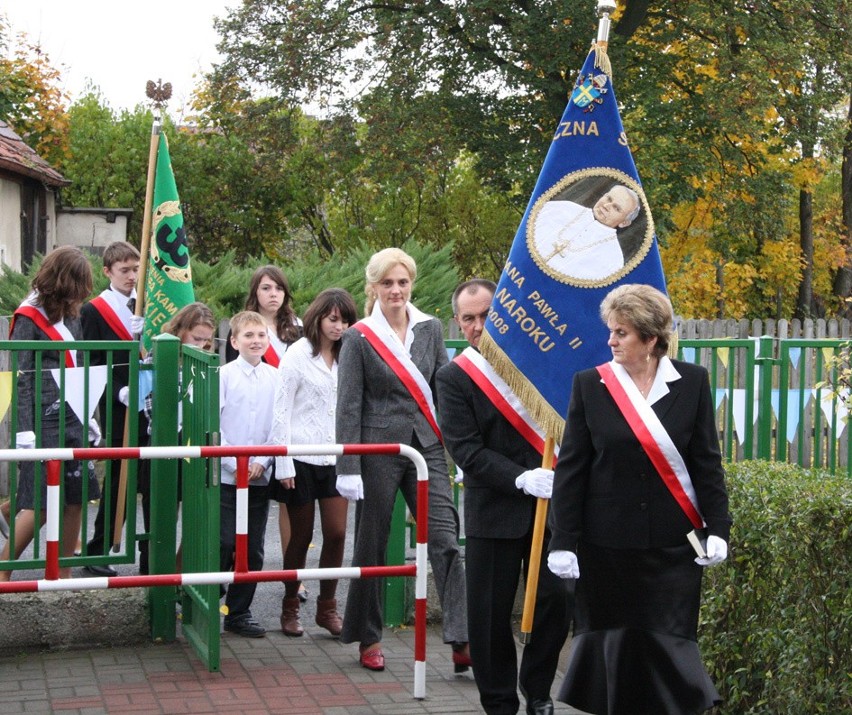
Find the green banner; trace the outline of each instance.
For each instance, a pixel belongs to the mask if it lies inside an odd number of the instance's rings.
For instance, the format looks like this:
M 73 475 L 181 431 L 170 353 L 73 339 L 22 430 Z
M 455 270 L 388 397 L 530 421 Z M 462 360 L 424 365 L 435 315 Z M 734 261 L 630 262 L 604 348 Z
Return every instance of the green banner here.
M 160 133 L 153 200 L 149 258 L 145 284 L 145 325 L 142 338 L 144 349 L 150 350 L 152 337 L 160 333 L 164 324 L 183 307 L 195 301 L 191 275 L 189 250 L 178 193 L 171 164 L 166 136 Z

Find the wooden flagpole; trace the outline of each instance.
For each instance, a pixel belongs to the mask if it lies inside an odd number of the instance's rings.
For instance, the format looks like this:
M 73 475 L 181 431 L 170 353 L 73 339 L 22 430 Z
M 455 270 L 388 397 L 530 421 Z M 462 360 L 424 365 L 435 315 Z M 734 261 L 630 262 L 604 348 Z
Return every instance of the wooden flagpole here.
M 144 316 L 145 286 L 150 249 L 150 237 L 152 218 L 152 206 L 161 124 L 160 116 L 155 114 L 152 129 L 149 151 L 149 157 L 142 231 L 140 246 L 140 266 L 137 278 L 135 316 Z M 128 464 L 126 460 L 121 461 L 119 486 L 113 533 L 112 550 L 116 553 L 120 548 L 122 533 L 125 517 L 125 507 L 127 487 L 127 474 Z M 129 410 L 136 407 L 128 405 L 124 423 L 123 446 L 127 448 L 129 440 Z M 155 111 L 159 113 L 160 103 L 155 98 Z
M 521 643 L 525 645 L 530 642 L 533 624 L 543 543 L 547 515 L 548 499 L 538 498 L 537 502 L 526 586 L 523 612 L 519 638 Z M 616 9 L 615 0 L 598 0 L 596 10 L 599 20 L 595 49 L 602 68 L 607 74 L 611 75 L 606 51 L 611 23 L 610 16 Z M 545 443 L 542 468 L 551 469 L 553 464 L 554 440 L 553 436 L 548 436 Z
M 519 639 L 523 646 L 530 642 L 531 637 L 540 570 L 540 566 L 549 500 L 542 498 L 537 498 L 532 539 L 525 589 L 525 597 Z M 542 467 L 546 469 L 552 469 L 554 453 L 554 440 L 552 436 L 548 436 L 545 441 L 542 459 Z

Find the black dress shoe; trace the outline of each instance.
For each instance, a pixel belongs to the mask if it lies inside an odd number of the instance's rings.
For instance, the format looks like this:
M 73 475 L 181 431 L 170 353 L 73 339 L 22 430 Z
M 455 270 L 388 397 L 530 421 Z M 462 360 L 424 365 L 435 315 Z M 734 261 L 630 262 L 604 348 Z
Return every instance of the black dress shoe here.
M 540 700 L 534 700 L 527 701 L 526 711 L 527 715 L 554 715 L 554 705 L 552 699 Z
M 115 569 L 108 565 L 89 565 L 82 568 L 83 574 L 87 576 L 104 577 L 113 577 L 118 575 L 118 573 Z
M 226 619 L 224 623 L 224 630 L 232 632 L 243 637 L 254 638 L 260 638 L 265 636 L 266 630 L 261 626 L 251 617 L 247 617 L 234 621 L 229 621 Z

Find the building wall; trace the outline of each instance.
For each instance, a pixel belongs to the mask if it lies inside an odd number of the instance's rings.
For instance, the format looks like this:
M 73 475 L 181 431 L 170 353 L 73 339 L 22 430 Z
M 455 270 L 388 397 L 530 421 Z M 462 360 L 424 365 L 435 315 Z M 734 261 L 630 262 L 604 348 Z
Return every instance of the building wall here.
M 128 233 L 128 216 L 103 210 L 83 211 L 78 209 L 72 212 L 68 212 L 60 210 L 56 216 L 58 245 L 72 245 L 96 254 L 102 254 L 105 247 L 114 241 L 126 241 Z M 114 215 L 114 221 L 110 223 L 108 218 Z
M 0 178 L 0 261 L 17 271 L 21 271 L 21 224 L 20 220 L 21 204 L 21 188 L 18 182 Z

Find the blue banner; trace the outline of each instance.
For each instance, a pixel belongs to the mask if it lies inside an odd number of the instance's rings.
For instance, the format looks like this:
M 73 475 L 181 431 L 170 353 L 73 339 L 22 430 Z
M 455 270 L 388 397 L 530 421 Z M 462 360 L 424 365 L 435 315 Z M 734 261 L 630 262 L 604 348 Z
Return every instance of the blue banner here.
M 624 132 L 611 79 L 597 64 L 609 66 L 603 50 L 593 49 L 580 72 L 550 147 L 501 276 L 480 349 L 501 377 L 509 384 L 546 432 L 558 442 L 561 438 L 573 373 L 611 360 L 607 330 L 599 316 L 600 302 L 611 289 L 620 283 L 646 283 L 666 291 L 652 217 Z

